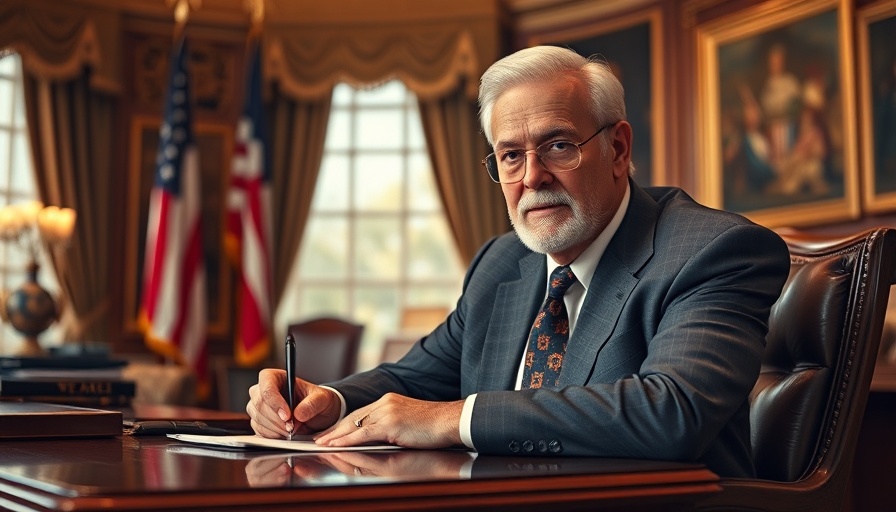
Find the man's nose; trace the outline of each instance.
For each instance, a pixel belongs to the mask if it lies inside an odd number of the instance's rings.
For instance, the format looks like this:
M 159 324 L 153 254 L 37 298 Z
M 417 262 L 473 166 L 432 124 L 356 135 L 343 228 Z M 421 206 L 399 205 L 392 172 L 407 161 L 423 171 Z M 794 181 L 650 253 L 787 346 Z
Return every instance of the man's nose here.
M 536 150 L 528 150 L 526 152 L 523 182 L 526 187 L 530 189 L 538 189 L 553 181 L 553 175 L 547 169 L 536 152 Z

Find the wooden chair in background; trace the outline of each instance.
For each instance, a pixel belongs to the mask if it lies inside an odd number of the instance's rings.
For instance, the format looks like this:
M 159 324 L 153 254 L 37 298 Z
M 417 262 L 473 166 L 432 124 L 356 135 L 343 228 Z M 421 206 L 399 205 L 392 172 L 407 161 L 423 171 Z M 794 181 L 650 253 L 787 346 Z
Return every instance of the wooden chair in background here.
M 320 317 L 291 324 L 287 328 L 296 340 L 296 361 L 297 375 L 303 379 L 317 384 L 339 380 L 354 373 L 357 367 L 357 357 L 364 329 L 364 326 L 345 319 L 333 317 Z

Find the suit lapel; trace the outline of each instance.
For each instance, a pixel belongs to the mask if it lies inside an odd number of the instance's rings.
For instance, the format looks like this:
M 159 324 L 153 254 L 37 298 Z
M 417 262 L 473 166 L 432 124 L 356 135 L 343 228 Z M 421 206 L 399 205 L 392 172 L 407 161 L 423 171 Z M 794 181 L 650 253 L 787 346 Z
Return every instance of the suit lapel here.
M 631 197 L 626 215 L 599 262 L 591 281 L 565 354 L 559 385 L 584 385 L 595 371 L 600 371 L 596 364 L 600 352 L 614 330 L 622 310 L 639 280 L 635 275 L 653 255 L 653 242 L 658 208 L 655 201 L 630 181 Z M 601 361 L 601 366 L 607 367 L 614 364 L 610 361 Z
M 521 259 L 519 265 L 520 275 L 517 280 L 501 283 L 498 287 L 483 350 L 483 364 L 480 372 L 478 390 L 506 390 L 514 388 L 519 366 L 533 320 L 545 293 L 546 274 L 545 255 L 533 253 Z M 489 361 L 494 361 L 491 371 L 484 371 Z

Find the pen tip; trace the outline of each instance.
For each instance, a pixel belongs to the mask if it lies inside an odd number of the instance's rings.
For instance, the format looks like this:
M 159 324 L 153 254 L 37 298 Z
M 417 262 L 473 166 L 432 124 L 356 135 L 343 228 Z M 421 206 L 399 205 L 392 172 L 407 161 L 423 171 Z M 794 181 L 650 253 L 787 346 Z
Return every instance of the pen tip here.
M 290 432 L 289 431 L 287 438 L 287 440 L 292 441 L 293 434 Z

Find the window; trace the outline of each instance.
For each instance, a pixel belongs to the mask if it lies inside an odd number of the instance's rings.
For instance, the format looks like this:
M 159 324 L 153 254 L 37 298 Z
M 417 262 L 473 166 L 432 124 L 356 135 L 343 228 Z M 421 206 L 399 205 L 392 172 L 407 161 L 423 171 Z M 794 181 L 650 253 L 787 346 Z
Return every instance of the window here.
M 359 370 L 367 369 L 379 363 L 384 338 L 398 331 L 400 313 L 405 307 L 442 306 L 451 311 L 459 295 L 463 270 L 442 206 L 433 176 L 414 95 L 400 81 L 392 81 L 374 89 L 360 91 L 342 83 L 335 88 L 324 153 L 308 223 L 286 292 L 277 314 L 277 332 L 285 332 L 286 324 L 319 315 L 342 316 L 364 324 L 365 329 L 359 357 Z
M 25 117 L 24 90 L 22 75 L 21 57 L 13 52 L 0 50 L 0 206 L 37 199 L 37 194 L 29 145 L 29 139 Z M 29 258 L 24 250 L 12 243 L 0 243 L 0 290 L 13 290 L 22 284 L 26 277 L 26 267 Z M 12 355 L 19 347 L 22 336 L 4 321 L 0 327 L 0 355 Z M 45 256 L 37 263 L 42 263 L 38 278 L 39 283 L 55 297 L 58 289 L 56 278 Z M 53 343 L 53 338 L 59 336 L 52 326 L 38 338 L 45 348 Z

